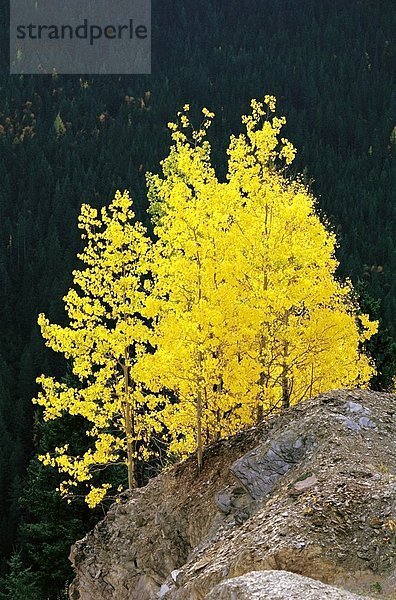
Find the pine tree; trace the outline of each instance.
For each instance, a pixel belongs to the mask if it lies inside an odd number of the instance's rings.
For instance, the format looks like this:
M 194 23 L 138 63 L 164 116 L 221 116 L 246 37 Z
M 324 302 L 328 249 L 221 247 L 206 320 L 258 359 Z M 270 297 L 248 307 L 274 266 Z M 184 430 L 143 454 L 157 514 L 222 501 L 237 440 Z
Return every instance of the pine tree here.
M 53 126 L 55 133 L 58 138 L 65 134 L 66 130 L 66 128 L 60 115 L 60 113 L 58 113 L 55 118 Z
M 35 456 L 30 462 L 27 470 L 24 488 L 20 501 L 21 522 L 18 533 L 18 540 L 24 567 L 30 566 L 40 593 L 40 598 L 59 599 L 68 595 L 60 593 L 73 578 L 73 572 L 68 557 L 71 545 L 93 527 L 103 514 L 102 506 L 92 511 L 80 497 L 71 505 L 65 502 L 56 489 L 62 481 L 63 474 L 52 468 L 45 467 Z M 82 426 L 83 422 L 81 418 L 65 415 L 62 419 L 41 423 L 37 418 L 34 429 L 40 436 L 37 452 L 42 454 L 67 439 L 74 448 L 85 448 L 85 430 Z M 118 483 L 124 480 L 122 476 Z
M 0 583 L 0 600 L 41 600 L 42 598 L 40 591 L 35 580 L 35 575 L 30 568 L 24 568 L 22 561 L 19 555 L 14 553 L 9 562 L 9 572 Z

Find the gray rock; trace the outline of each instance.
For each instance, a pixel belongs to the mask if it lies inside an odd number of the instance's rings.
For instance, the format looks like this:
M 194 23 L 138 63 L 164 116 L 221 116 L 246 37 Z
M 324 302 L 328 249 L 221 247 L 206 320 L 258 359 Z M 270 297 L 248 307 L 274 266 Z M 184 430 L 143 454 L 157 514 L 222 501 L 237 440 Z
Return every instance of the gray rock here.
M 299 463 L 316 444 L 315 434 L 309 433 L 303 435 L 292 429 L 285 431 L 269 444 L 260 445 L 233 463 L 230 470 L 233 474 L 249 492 L 255 500 L 263 499 L 274 487 L 278 480 L 294 466 Z
M 376 429 L 376 424 L 366 415 L 370 414 L 370 411 L 359 404 L 351 402 L 347 402 L 346 405 L 347 411 L 353 413 L 353 417 L 345 416 L 347 415 L 337 414 L 336 417 L 342 424 L 345 428 L 355 432 L 359 432 L 363 429 Z M 354 405 L 351 410 L 350 405 Z
M 369 417 L 371 414 L 371 410 L 361 404 L 352 401 L 348 401 L 345 405 L 346 411 L 355 415 L 352 421 L 353 425 L 351 428 L 358 431 L 358 430 L 367 428 L 372 429 L 376 428 L 375 424 Z
M 359 419 L 359 426 L 362 428 L 368 428 L 375 429 L 376 427 L 372 420 L 365 416 L 364 416 Z
M 251 507 L 254 501 L 249 493 L 244 488 L 236 486 L 231 486 L 215 494 L 215 501 L 216 505 L 221 512 L 226 515 L 232 514 L 236 518 L 238 522 L 243 522 L 249 515 Z
M 358 432 L 362 429 L 361 428 L 358 422 L 357 422 L 353 419 L 343 415 L 337 415 L 338 420 L 340 421 L 345 428 L 352 431 Z
M 226 489 L 219 492 L 215 495 L 215 502 L 218 509 L 223 513 L 227 515 L 231 512 L 232 508 L 232 489 Z
M 347 401 L 349 402 L 346 402 L 345 406 L 348 412 L 355 413 L 359 413 L 362 415 L 367 415 L 371 414 L 371 411 L 367 408 L 362 405 L 362 404 L 351 401 Z
M 244 575 L 226 580 L 217 585 L 205 596 L 205 600 L 290 600 L 294 599 L 313 600 L 367 600 L 368 597 L 359 596 L 349 592 L 291 572 L 270 570 L 268 571 L 253 571 Z
M 161 587 L 158 593 L 158 597 L 157 595 L 158 600 L 161 600 L 170 590 L 170 588 L 168 584 L 166 583 L 164 583 Z

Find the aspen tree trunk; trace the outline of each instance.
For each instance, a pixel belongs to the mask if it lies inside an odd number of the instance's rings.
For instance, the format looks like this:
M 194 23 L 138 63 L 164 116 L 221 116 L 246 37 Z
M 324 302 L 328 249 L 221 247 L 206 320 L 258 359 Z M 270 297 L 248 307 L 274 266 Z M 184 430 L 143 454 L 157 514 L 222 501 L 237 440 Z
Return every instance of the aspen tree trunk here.
M 221 439 L 221 416 L 222 414 L 220 409 L 218 408 L 216 411 L 216 417 L 217 429 L 215 435 L 215 440 L 218 441 Z M 221 394 L 223 390 L 223 381 L 221 376 L 218 384 L 216 384 L 215 389 L 216 393 Z M 224 414 L 223 412 L 223 416 L 224 418 Z
M 284 357 L 282 377 L 282 408 L 288 408 L 290 404 L 289 381 L 287 375 L 287 365 L 285 359 L 287 355 L 287 350 L 288 344 L 286 341 L 284 344 Z
M 260 351 L 260 361 L 262 369 L 260 373 L 259 386 L 259 392 L 257 400 L 258 400 L 256 416 L 256 423 L 259 424 L 263 419 L 264 415 L 264 411 L 262 401 L 263 395 L 263 391 L 265 380 L 265 375 L 264 370 L 265 366 L 262 355 L 265 342 L 265 338 L 261 334 L 259 347 Z M 270 217 L 268 209 L 268 205 L 266 205 L 265 212 L 265 236 L 269 236 L 269 223 Z M 263 291 L 264 295 L 268 288 L 268 274 L 266 270 L 264 271 L 263 286 Z
M 311 368 L 311 377 L 309 393 L 309 397 L 313 397 L 313 392 L 314 374 L 314 366 L 312 363 Z
M 285 409 L 290 406 L 290 394 L 288 372 L 288 363 L 287 365 L 289 354 L 289 344 L 287 340 L 284 340 L 283 345 L 283 353 L 282 376 L 281 380 L 282 392 L 282 407 Z M 288 313 L 286 313 L 284 317 L 284 321 L 285 329 L 287 329 L 288 321 Z
M 202 405 L 203 401 L 202 388 L 203 384 L 202 369 L 202 352 L 198 351 L 198 389 L 196 410 L 197 418 L 197 452 L 198 472 L 202 470 L 203 459 L 202 436 Z M 201 272 L 202 266 L 199 251 L 197 251 L 198 277 L 198 305 L 201 301 L 202 297 L 202 285 Z M 199 248 L 199 245 L 195 233 L 194 233 L 195 240 Z M 201 325 L 198 323 L 198 329 L 201 333 Z
M 215 436 L 215 440 L 218 441 L 221 439 L 221 428 L 220 430 L 221 416 L 220 409 L 217 409 L 216 414 L 216 416 L 217 428 Z
M 125 400 L 124 407 L 125 429 L 127 444 L 127 457 L 128 479 L 128 487 L 130 490 L 137 487 L 136 470 L 136 449 L 135 430 L 134 415 L 130 405 L 130 385 L 128 368 L 126 362 L 127 358 L 125 355 L 125 361 L 123 366 L 124 376 L 124 385 L 126 401 Z
M 202 395 L 200 389 L 197 396 L 197 454 L 198 470 L 201 471 L 202 469 L 203 460 L 202 437 Z
M 264 412 L 262 402 L 263 389 L 265 380 L 264 372 L 262 370 L 260 374 L 259 385 L 260 387 L 258 397 L 258 402 L 256 416 L 256 423 L 258 424 L 263 420 Z
M 198 469 L 199 473 L 202 469 L 203 461 L 202 435 L 202 386 L 202 354 L 200 351 L 198 354 L 198 363 L 199 379 L 198 388 L 196 409 L 197 423 L 197 455 Z
M 265 337 L 261 336 L 260 343 L 260 359 L 261 369 L 259 381 L 259 391 L 257 397 L 256 423 L 259 424 L 263 419 L 264 413 L 262 401 L 263 397 L 263 391 L 266 378 L 264 370 L 265 366 L 262 355 L 263 350 L 264 346 L 264 338 Z M 265 282 L 264 289 L 267 290 L 267 279 L 265 276 Z

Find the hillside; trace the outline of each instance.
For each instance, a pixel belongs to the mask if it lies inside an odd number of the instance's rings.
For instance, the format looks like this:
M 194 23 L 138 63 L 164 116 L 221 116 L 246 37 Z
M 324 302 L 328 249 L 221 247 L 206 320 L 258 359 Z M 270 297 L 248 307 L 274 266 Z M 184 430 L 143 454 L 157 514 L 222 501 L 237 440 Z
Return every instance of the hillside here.
M 218 443 L 206 449 L 204 469 L 198 476 L 194 459 L 189 459 L 154 479 L 145 487 L 124 495 L 120 504 L 113 505 L 106 517 L 83 539 L 73 546 L 70 556 L 77 576 L 69 593 L 72 600 L 151 599 L 194 600 L 217 597 L 211 590 L 226 579 L 241 576 L 253 571 L 281 570 L 295 573 L 372 597 L 390 598 L 396 584 L 396 446 L 395 396 L 373 392 L 340 390 L 323 394 L 230 439 Z

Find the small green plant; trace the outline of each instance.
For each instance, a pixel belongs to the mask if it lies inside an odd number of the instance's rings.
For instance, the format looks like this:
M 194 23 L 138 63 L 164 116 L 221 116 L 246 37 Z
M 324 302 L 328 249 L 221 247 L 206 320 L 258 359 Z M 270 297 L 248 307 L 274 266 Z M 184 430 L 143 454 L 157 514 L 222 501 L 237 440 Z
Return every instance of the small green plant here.
M 380 593 L 382 592 L 382 585 L 378 582 L 374 582 L 376 583 L 371 584 L 370 589 L 371 592 Z

